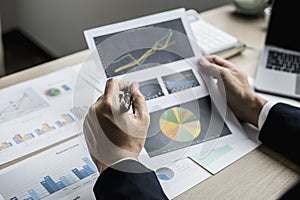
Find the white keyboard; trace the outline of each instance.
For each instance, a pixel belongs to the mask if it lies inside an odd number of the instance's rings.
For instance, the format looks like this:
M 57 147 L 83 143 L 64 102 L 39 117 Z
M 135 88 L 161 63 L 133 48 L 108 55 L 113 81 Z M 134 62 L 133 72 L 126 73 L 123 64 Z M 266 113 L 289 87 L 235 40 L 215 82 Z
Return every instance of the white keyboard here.
M 190 23 L 192 30 L 199 45 L 204 51 L 207 54 L 217 53 L 218 52 L 232 47 L 236 45 L 238 41 L 238 39 L 218 28 L 212 25 L 201 19 Z
M 237 38 L 220 29 L 217 27 L 210 24 L 201 18 L 199 14 L 195 11 L 195 10 L 191 9 L 187 11 L 187 16 L 190 23 L 191 28 L 199 45 L 204 51 L 204 53 L 209 54 L 213 54 L 236 46 L 239 42 Z

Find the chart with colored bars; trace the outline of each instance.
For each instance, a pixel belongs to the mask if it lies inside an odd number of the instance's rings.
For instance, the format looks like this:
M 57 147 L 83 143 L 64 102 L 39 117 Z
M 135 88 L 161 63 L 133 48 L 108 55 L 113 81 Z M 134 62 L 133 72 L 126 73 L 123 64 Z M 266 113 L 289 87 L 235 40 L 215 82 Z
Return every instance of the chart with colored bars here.
M 62 114 L 61 115 L 62 120 L 58 120 L 56 121 L 52 124 L 47 123 L 43 123 L 41 128 L 39 128 L 35 129 L 32 133 L 20 134 L 20 133 L 13 136 L 12 140 L 14 142 L 8 141 L 6 141 L 1 143 L 0 147 L 0 151 L 7 149 L 13 146 L 13 142 L 15 143 L 17 145 L 24 142 L 24 141 L 31 140 L 39 136 L 50 132 L 63 127 L 76 121 L 77 120 L 82 120 L 85 115 L 85 114 L 88 110 L 88 106 L 84 105 L 86 106 L 76 107 L 70 109 L 70 113 L 66 113 Z
M 0 151 L 4 150 L 5 149 L 9 148 L 13 146 L 12 142 L 6 141 L 7 142 L 2 142 L 0 147 Z
M 192 70 L 189 70 L 181 72 L 165 76 L 162 77 L 164 83 L 167 89 L 167 90 L 170 94 L 185 90 L 190 88 L 195 87 L 200 85 L 194 74 Z
M 31 88 L 27 88 L 23 90 L 23 91 L 16 94 L 14 99 L 6 99 L 5 95 L 1 100 L 0 105 L 0 123 L 15 119 L 15 118 L 23 116 L 34 111 L 37 111 L 41 109 L 45 108 L 49 106 L 49 104 L 44 100 Z
M 86 157 L 82 158 L 82 160 L 85 164 L 80 168 L 74 168 L 69 171 L 71 172 L 66 173 L 66 174 L 55 179 L 49 175 L 44 176 L 43 180 L 39 180 L 40 185 L 35 186 L 38 188 L 32 188 L 28 190 L 21 192 L 22 194 L 21 193 L 22 198 L 21 198 L 17 196 L 11 197 L 10 200 L 38 200 L 48 196 L 57 192 L 81 180 L 86 178 L 87 177 L 97 173 L 97 169 L 90 159 Z
M 190 141 L 194 139 L 199 135 L 201 131 L 201 127 L 199 119 L 193 114 L 193 112 L 187 109 L 179 107 L 175 107 L 167 110 L 163 113 L 160 119 L 160 128 L 163 134 L 165 134 L 169 139 L 181 142 L 185 142 Z
M 116 33 L 95 37 L 94 41 L 97 48 L 98 54 L 104 68 L 107 78 L 141 70 L 157 66 L 161 64 L 165 64 L 180 60 L 194 56 L 190 43 L 188 39 L 183 25 L 181 19 L 176 19 L 146 26 L 136 29 L 127 30 L 122 32 L 123 39 L 108 39 L 111 37 L 119 33 Z M 115 61 L 109 62 L 111 58 L 111 52 L 104 49 L 106 45 L 101 46 L 101 43 L 106 40 L 110 42 L 109 47 L 117 48 L 119 46 L 123 46 L 121 48 L 128 46 L 127 50 L 124 49 L 125 54 L 117 55 Z M 143 41 L 144 47 L 142 44 L 140 47 L 133 49 L 129 49 L 131 45 L 128 45 L 129 42 Z M 155 27 L 160 28 L 160 33 L 158 33 L 152 29 Z M 130 37 L 134 31 L 135 38 Z M 122 45 L 121 42 L 126 42 L 126 44 Z M 129 37 L 125 37 L 127 33 Z M 106 55 L 108 51 L 110 55 Z M 180 49 L 180 52 L 175 52 Z
M 24 141 L 32 139 L 35 137 L 32 133 L 27 133 L 29 134 L 24 134 L 26 135 L 22 136 L 19 134 L 15 135 L 13 138 L 14 142 L 17 144 L 22 143 Z
M 164 96 L 164 92 L 163 92 L 161 87 L 157 79 L 152 79 L 150 80 L 144 81 L 139 83 L 139 88 L 141 92 L 144 96 L 146 101 L 152 99 L 158 98 L 159 97 Z

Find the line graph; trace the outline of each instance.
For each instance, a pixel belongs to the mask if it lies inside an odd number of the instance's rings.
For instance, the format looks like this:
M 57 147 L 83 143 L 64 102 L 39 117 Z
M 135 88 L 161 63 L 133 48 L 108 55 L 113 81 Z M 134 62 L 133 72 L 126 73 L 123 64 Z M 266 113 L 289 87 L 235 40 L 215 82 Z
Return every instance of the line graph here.
M 104 35 L 100 35 L 93 38 L 95 43 L 98 55 L 97 56 L 103 67 L 107 78 L 113 77 L 142 70 L 147 69 L 161 65 L 167 64 L 186 59 L 194 56 L 194 53 L 182 22 L 180 18 L 140 27 L 112 33 Z
M 155 43 L 152 48 L 146 51 L 143 55 L 136 59 L 135 57 L 130 54 L 130 53 L 123 56 L 113 62 L 114 63 L 120 62 L 121 61 L 129 57 L 132 61 L 114 70 L 115 72 L 119 72 L 125 69 L 136 66 L 137 65 L 141 65 L 145 62 L 148 57 L 154 54 L 158 51 L 164 50 L 177 42 L 175 41 L 170 42 L 173 32 L 169 30 L 167 34 L 157 41 Z M 161 43 L 164 42 L 163 44 Z
M 46 102 L 31 88 L 26 88 L 26 89 L 22 91 L 17 94 L 10 96 L 15 96 L 11 99 L 6 99 L 5 101 L 5 97 L 2 98 L 1 103 L 4 102 L 4 104 L 0 104 L 0 123 L 2 123 L 18 117 L 20 117 L 31 112 L 36 111 L 45 107 L 49 106 L 47 102 Z

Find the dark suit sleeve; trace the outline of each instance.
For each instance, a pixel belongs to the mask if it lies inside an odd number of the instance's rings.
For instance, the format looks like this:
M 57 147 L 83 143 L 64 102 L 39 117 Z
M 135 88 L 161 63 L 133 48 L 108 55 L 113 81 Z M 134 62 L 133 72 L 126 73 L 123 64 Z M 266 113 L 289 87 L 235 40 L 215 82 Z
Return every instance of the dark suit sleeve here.
M 295 163 L 300 166 L 300 154 L 298 153 L 300 149 L 300 109 L 296 107 L 287 104 L 279 103 L 272 107 L 262 128 L 260 132 L 259 139 L 263 144 L 267 146 L 280 153 Z
M 124 160 L 111 167 L 107 169 L 102 173 L 100 175 L 93 189 L 97 200 L 108 199 L 112 199 L 117 200 L 122 199 L 130 199 L 157 200 L 161 200 L 168 199 L 164 193 L 162 188 L 157 178 L 155 173 L 144 166 L 140 163 L 136 161 L 132 160 Z
M 295 163 L 300 166 L 300 154 L 298 153 L 300 148 L 300 109 L 296 107 L 281 103 L 278 103 L 272 107 L 262 128 L 259 137 L 260 141 L 265 145 L 269 147 L 278 152 Z M 282 200 L 299 199 L 300 195 L 300 182 L 296 184 L 280 198 Z

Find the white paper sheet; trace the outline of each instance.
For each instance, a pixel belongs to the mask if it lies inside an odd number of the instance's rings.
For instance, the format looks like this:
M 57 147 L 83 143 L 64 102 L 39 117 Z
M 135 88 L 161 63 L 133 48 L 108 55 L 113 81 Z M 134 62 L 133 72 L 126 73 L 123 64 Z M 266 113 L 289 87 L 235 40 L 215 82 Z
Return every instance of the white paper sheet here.
M 94 99 L 92 99 L 95 93 L 90 94 L 91 98 L 87 99 L 86 96 L 80 95 L 88 90 L 88 86 L 82 82 L 77 81 L 77 75 L 76 68 L 79 69 L 79 66 L 70 66 L 69 68 L 63 69 L 47 75 L 18 84 L 1 90 L 0 95 L 1 100 L 0 105 L 0 164 L 8 162 L 24 156 L 68 138 L 75 136 L 81 132 L 82 122 L 86 112 Z M 84 102 L 79 100 L 85 98 Z
M 246 154 L 258 147 L 262 143 L 258 139 L 259 131 L 257 128 L 252 126 L 248 124 L 243 124 L 243 127 L 250 139 L 241 140 L 233 144 L 227 144 L 223 146 L 215 147 L 205 154 L 196 154 L 189 157 L 213 174 L 215 174 Z M 300 103 L 292 99 L 282 97 L 274 95 L 266 94 L 257 92 L 257 94 L 263 98 L 269 101 L 281 102 L 298 107 L 300 107 Z M 250 76 L 249 82 L 252 87 L 253 80 Z
M 168 166 L 158 168 L 156 171 L 157 176 L 168 198 L 172 199 L 176 197 L 192 187 L 206 179 L 212 175 L 205 170 L 200 167 L 191 160 L 188 158 L 184 158 L 186 159 L 179 160 L 173 163 Z
M 15 198 L 20 199 L 33 198 L 33 200 L 42 199 L 77 199 L 94 200 L 95 198 L 92 189 L 99 175 L 95 166 L 92 162 L 84 143 L 79 137 L 74 139 L 43 152 L 26 160 L 11 166 L 0 171 L 0 193 L 3 199 L 11 199 Z M 156 170 L 157 177 L 161 184 L 166 195 L 172 199 L 211 176 L 208 172 L 196 164 L 190 158 L 186 158 L 173 163 L 168 166 L 162 166 Z M 56 191 L 50 191 L 48 184 L 57 186 Z
M 190 156 L 190 158 L 203 167 L 213 174 L 215 174 L 231 164 L 242 157 L 256 148 L 259 144 L 254 141 L 250 139 L 245 139 L 247 140 L 240 141 L 236 143 L 231 145 L 227 145 L 215 148 L 205 154 L 195 154 L 197 155 Z
M 82 141 L 77 138 L 62 144 L 35 156 L 4 169 L 0 171 L 0 193 L 4 199 L 26 199 L 31 197 L 33 200 L 44 199 L 54 200 L 59 199 L 81 199 L 94 200 L 95 198 L 92 189 L 99 175 L 95 165 L 93 164 L 88 152 L 84 145 L 82 145 Z

